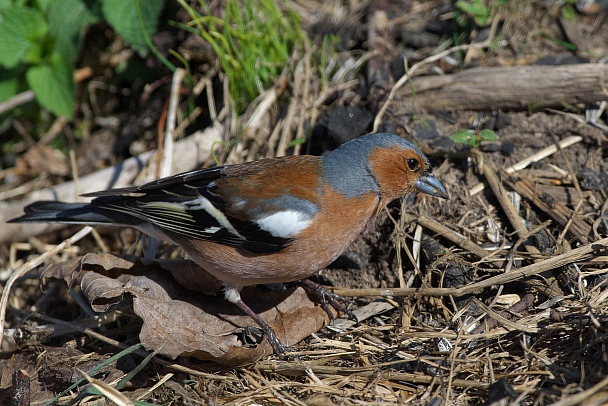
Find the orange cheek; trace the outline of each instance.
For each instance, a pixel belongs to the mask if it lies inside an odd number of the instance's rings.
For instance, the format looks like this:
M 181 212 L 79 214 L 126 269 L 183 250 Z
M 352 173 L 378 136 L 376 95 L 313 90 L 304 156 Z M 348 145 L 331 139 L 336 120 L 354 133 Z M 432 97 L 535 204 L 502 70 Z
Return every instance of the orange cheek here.
M 412 191 L 413 191 L 415 182 L 419 175 L 418 174 L 424 170 L 424 168 L 419 172 L 414 172 L 409 169 L 406 163 L 408 159 L 416 159 L 423 165 L 422 160 L 414 150 L 404 150 L 399 147 L 391 148 L 379 148 L 371 153 L 369 159 L 372 170 L 377 181 L 383 198 L 386 202 L 391 201 Z

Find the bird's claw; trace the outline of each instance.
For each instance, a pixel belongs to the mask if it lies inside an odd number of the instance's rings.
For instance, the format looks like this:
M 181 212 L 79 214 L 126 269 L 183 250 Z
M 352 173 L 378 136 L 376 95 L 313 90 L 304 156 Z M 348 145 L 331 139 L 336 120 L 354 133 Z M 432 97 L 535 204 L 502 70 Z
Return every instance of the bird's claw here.
M 260 336 L 265 335 L 275 354 L 275 355 L 283 357 L 285 353 L 294 352 L 295 349 L 281 343 L 273 329 L 268 326 L 267 330 L 266 328 L 252 326 L 246 326 L 243 331 L 243 335 L 246 336 L 252 334 Z M 246 342 L 245 337 L 242 342 Z
M 333 307 L 337 311 L 346 315 L 348 319 L 353 321 L 358 324 L 358 320 L 354 313 L 343 304 L 349 302 L 346 298 L 326 289 L 325 287 L 310 280 L 303 280 L 299 282 L 303 288 L 319 299 L 321 308 L 327 313 L 332 322 L 335 318 L 335 317 L 329 306 Z

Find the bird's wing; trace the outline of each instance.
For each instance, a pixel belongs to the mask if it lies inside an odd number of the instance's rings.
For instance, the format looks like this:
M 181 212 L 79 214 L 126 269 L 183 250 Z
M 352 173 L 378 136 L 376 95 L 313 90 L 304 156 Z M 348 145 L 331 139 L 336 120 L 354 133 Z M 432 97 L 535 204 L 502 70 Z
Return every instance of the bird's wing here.
M 256 163 L 243 164 L 244 169 L 238 170 L 240 166 L 224 167 L 194 171 L 161 179 L 141 186 L 93 193 L 85 195 L 96 198 L 90 203 L 96 206 L 121 212 L 150 223 L 173 240 L 176 236 L 212 241 L 226 245 L 240 247 L 254 253 L 269 253 L 279 251 L 287 247 L 297 233 L 306 227 L 319 209 L 317 203 L 290 194 L 288 190 L 293 190 L 293 185 L 287 185 L 288 180 L 283 181 L 284 185 L 280 186 L 281 180 L 272 183 L 271 193 L 252 193 L 246 185 L 261 189 L 264 172 L 275 172 Z M 245 195 L 240 195 L 244 191 L 250 191 Z

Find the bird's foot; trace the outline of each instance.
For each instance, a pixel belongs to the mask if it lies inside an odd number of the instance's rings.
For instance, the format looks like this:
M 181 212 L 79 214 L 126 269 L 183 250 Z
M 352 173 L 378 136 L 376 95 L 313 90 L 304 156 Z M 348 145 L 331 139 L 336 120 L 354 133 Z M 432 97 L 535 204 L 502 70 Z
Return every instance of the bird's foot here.
M 310 280 L 306 279 L 299 282 L 304 289 L 319 299 L 319 303 L 324 311 L 328 314 L 329 318 L 333 321 L 335 317 L 329 306 L 333 307 L 337 311 L 347 315 L 348 319 L 358 323 L 357 316 L 342 303 L 349 303 L 349 300 L 342 296 L 330 291 L 323 286 Z
M 285 352 L 290 352 L 295 351 L 291 348 L 281 343 L 277 337 L 275 332 L 265 321 L 243 302 L 239 294 L 237 299 L 233 302 L 239 307 L 257 323 L 259 327 L 263 332 L 272 348 L 275 354 L 279 356 L 283 356 Z M 248 327 L 249 331 L 251 331 L 251 329 L 255 329 L 255 327 Z
M 272 348 L 275 355 L 281 356 L 285 356 L 285 352 L 286 353 L 297 351 L 293 348 L 285 345 L 281 343 L 273 329 L 269 326 L 263 327 L 248 326 L 244 328 L 243 334 L 248 335 L 265 336 Z

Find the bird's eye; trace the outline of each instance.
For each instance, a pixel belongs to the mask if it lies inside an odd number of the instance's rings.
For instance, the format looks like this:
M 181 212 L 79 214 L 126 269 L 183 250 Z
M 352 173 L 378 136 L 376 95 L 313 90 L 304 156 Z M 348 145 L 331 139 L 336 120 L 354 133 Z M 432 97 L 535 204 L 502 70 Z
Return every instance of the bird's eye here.
M 410 159 L 407 159 L 407 164 L 410 170 L 414 171 L 418 170 L 420 166 L 420 162 L 416 159 L 412 158 L 408 158 Z

